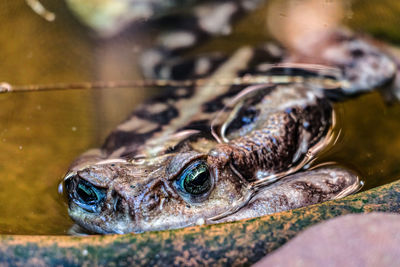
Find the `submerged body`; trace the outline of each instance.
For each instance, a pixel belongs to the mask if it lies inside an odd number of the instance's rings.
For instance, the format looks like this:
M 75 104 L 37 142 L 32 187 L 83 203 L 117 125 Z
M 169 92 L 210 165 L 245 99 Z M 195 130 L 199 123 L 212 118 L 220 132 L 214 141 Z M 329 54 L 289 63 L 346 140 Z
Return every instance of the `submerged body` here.
M 160 59 L 167 48 L 181 49 L 182 45 L 174 44 L 146 54 L 143 70 L 153 76 L 171 79 L 208 77 L 207 82 L 200 86 L 174 87 L 166 88 L 167 92 L 136 109 L 128 119 L 117 127 L 107 139 L 102 148 L 85 153 L 73 163 L 64 180 L 71 218 L 82 228 L 89 232 L 106 233 L 122 233 L 179 228 L 198 224 L 223 222 L 255 217 L 317 203 L 351 194 L 360 188 L 360 181 L 356 173 L 334 166 L 325 166 L 309 170 L 304 167 L 332 140 L 331 130 L 334 124 L 334 113 L 329 97 L 337 97 L 371 90 L 376 87 L 391 83 L 396 76 L 396 65 L 390 57 L 366 40 L 345 31 L 339 31 L 331 35 L 313 59 L 304 59 L 301 54 L 285 51 L 277 45 L 270 43 L 260 48 L 242 47 L 230 57 L 197 57 L 195 62 L 174 60 L 170 62 Z M 270 68 L 269 64 L 286 62 L 317 63 L 336 68 L 341 76 L 339 80 L 324 69 L 316 71 L 304 67 L 288 68 Z M 243 78 L 240 84 L 218 85 L 219 80 L 234 80 L 238 77 Z M 263 82 L 245 82 L 248 76 L 265 78 Z
M 316 91 L 301 84 L 255 86 L 239 91 L 240 96 L 233 101 L 233 107 L 228 106 L 226 110 L 206 113 L 204 109 L 209 102 L 198 102 L 198 99 L 182 100 L 181 104 L 190 104 L 189 114 L 173 113 L 170 108 L 159 104 L 145 105 L 137 111 L 108 138 L 102 151 L 82 157 L 71 170 L 66 180 L 66 186 L 70 199 L 70 215 L 78 224 L 92 232 L 121 233 L 168 229 L 198 224 L 228 221 L 265 215 L 274 212 L 295 208 L 335 198 L 353 192 L 359 188 L 359 178 L 351 172 L 334 167 L 318 169 L 284 177 L 302 167 L 329 141 L 333 112 L 331 105 L 320 91 Z M 145 128 L 143 116 L 169 122 L 165 124 L 154 124 L 158 131 Z M 141 140 L 137 137 L 148 134 L 148 138 Z M 206 88 L 198 88 L 202 93 Z

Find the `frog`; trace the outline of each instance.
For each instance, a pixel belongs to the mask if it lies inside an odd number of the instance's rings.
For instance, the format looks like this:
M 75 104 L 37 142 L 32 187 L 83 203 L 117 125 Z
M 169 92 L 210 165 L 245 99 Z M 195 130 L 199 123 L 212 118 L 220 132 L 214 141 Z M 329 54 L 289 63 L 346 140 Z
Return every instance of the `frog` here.
M 357 172 L 332 163 L 313 166 L 312 161 L 335 141 L 334 127 L 336 119 L 333 103 L 382 87 L 392 87 L 397 75 L 397 63 L 388 52 L 376 45 L 372 38 L 341 28 L 335 30 L 322 42 L 312 58 L 305 57 L 298 51 L 289 51 L 276 42 L 269 42 L 258 47 L 244 46 L 227 56 L 221 54 L 197 55 L 185 58 L 175 56 L 192 46 L 205 35 L 211 36 L 211 30 L 223 31 L 235 12 L 225 12 L 227 17 L 216 19 L 223 25 L 214 25 L 210 28 L 178 29 L 161 36 L 155 46 L 143 54 L 141 62 L 145 76 L 167 80 L 197 80 L 201 82 L 184 85 L 164 85 L 163 93 L 141 105 L 107 137 L 101 148 L 89 150 L 74 161 L 63 178 L 62 189 L 67 198 L 69 215 L 76 224 L 72 233 L 122 234 L 174 229 L 198 225 L 222 223 L 263 216 L 343 197 L 358 191 L 363 183 Z M 227 1 L 220 6 L 225 8 L 233 2 Z

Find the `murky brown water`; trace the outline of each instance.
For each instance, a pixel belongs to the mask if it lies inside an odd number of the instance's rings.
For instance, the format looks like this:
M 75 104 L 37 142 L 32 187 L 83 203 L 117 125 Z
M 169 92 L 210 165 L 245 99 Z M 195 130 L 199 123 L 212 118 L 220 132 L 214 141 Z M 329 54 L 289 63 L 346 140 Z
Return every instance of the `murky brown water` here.
M 0 96 L 0 234 L 64 234 L 72 223 L 68 217 L 66 207 L 57 192 L 57 186 L 69 164 L 76 156 L 89 148 L 99 146 L 108 132 L 132 110 L 134 106 L 156 90 L 132 89 L 106 89 L 94 91 L 79 90 L 6 94 Z M 41 2 L 56 14 L 56 20 L 50 23 L 35 14 L 21 1 L 1 1 L 0 6 L 0 23 L 1 27 L 0 44 L 0 81 L 6 81 L 12 84 L 40 84 L 103 80 L 131 80 L 139 75 L 135 66 L 136 50 L 135 35 L 126 33 L 112 40 L 101 41 L 74 19 L 61 1 L 49 1 Z M 336 131 L 341 131 L 338 143 L 321 157 L 318 161 L 335 161 L 355 169 L 361 173 L 368 189 L 397 179 L 400 175 L 400 105 L 386 106 L 376 93 L 337 104 L 338 124 Z M 392 1 L 361 1 L 355 1 L 347 17 L 347 21 L 352 27 L 370 32 L 382 39 L 400 42 L 400 32 L 392 26 L 400 23 L 400 5 Z M 230 49 L 244 43 L 256 43 L 268 37 L 268 33 L 251 30 L 260 28 L 265 13 L 262 9 L 238 24 L 234 35 L 209 42 L 200 49 L 217 50 L 222 47 Z M 373 21 L 370 17 L 380 18 Z

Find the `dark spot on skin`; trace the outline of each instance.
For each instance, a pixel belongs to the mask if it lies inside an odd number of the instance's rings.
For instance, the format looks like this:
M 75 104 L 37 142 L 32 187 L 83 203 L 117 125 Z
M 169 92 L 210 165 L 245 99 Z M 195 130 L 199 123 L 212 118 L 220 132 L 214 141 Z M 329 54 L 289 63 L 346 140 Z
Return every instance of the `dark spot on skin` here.
M 203 78 L 216 70 L 226 59 L 226 57 L 219 54 L 209 54 L 207 55 L 201 55 L 193 57 L 186 58 L 180 59 L 172 59 L 168 61 L 164 64 L 159 67 L 158 71 L 161 72 L 163 68 L 167 68 L 170 70 L 170 74 L 168 78 L 174 80 L 183 80 Z M 199 75 L 196 71 L 197 62 L 205 58 L 210 61 L 210 67 L 204 72 Z
M 203 104 L 202 107 L 203 112 L 207 113 L 211 113 L 222 110 L 225 106 L 223 102 L 224 102 L 225 99 L 230 98 L 234 96 L 240 92 L 245 86 L 243 85 L 235 85 L 231 86 L 227 93 L 220 95 L 212 100 Z
M 157 127 L 157 128 L 149 132 L 145 133 L 140 133 L 121 131 L 115 131 L 108 136 L 105 142 L 102 147 L 109 155 L 114 151 L 122 147 L 130 147 L 130 154 L 135 154 L 135 148 L 143 144 L 155 133 L 161 130 L 161 127 Z
M 194 78 L 195 60 L 183 60 L 181 61 L 176 64 L 168 66 L 170 69 L 170 75 L 169 79 L 178 80 L 182 80 L 192 78 Z
M 254 122 L 259 114 L 259 110 L 255 109 L 255 108 L 251 106 L 249 107 L 245 107 L 240 109 L 235 118 L 228 126 L 226 132 L 228 135 L 232 132 L 240 129 L 244 126 L 248 125 Z
M 358 80 L 359 78 L 360 77 L 356 74 L 352 74 L 347 77 L 349 81 L 350 80 L 352 82 L 354 82 Z
M 307 203 L 318 203 L 324 201 L 325 201 L 340 192 L 345 188 L 346 184 L 346 183 L 345 179 L 341 179 L 336 183 L 332 183 L 325 180 L 325 184 L 330 188 L 326 191 L 320 187 L 316 185 L 309 182 L 300 181 L 292 183 L 292 187 L 296 189 L 296 190 L 300 190 L 303 193 Z
M 315 78 L 313 77 L 332 79 L 336 79 L 336 77 L 328 74 L 321 74 L 320 72 L 309 69 L 292 67 L 275 67 L 271 69 L 266 71 L 259 71 L 257 74 L 269 75 L 274 76 L 298 76 L 306 78 Z
M 198 130 L 204 132 L 210 131 L 210 121 L 206 119 L 202 120 L 191 121 L 188 125 L 187 125 L 179 129 L 177 132 L 184 130 Z
M 321 136 L 325 136 L 330 128 L 332 116 L 332 107 L 329 101 L 324 98 L 320 98 L 322 99 L 317 99 L 317 102 L 315 106 L 308 106 L 304 109 L 293 109 L 291 113 L 295 116 L 299 116 L 299 114 L 304 113 L 303 117 L 302 126 L 306 131 L 310 133 L 311 139 L 309 140 L 310 146 L 311 146 L 318 142 Z
M 293 110 L 293 108 L 289 107 L 290 108 L 286 108 L 285 111 L 286 113 L 290 114 Z
M 276 86 L 266 86 L 266 87 L 259 90 L 253 95 L 252 96 L 247 98 L 244 102 L 244 106 L 249 107 L 254 106 L 258 104 L 275 89 L 276 89 Z
M 164 153 L 167 154 L 181 152 L 189 151 L 191 148 L 192 147 L 188 144 L 187 139 L 180 141 L 179 143 L 171 147 L 168 147 L 165 151 Z
M 178 24 L 179 26 L 179 30 L 191 32 L 195 30 L 192 29 L 197 29 L 197 27 L 198 21 L 196 17 L 184 14 L 174 14 L 172 15 L 166 15 L 161 17 L 157 19 L 147 22 L 145 22 L 151 24 L 149 25 L 158 29 L 166 30 L 171 29 L 176 29 Z
M 278 198 L 279 206 L 288 207 L 289 205 L 288 197 L 285 195 L 279 195 Z
M 137 110 L 134 114 L 139 118 L 162 125 L 168 125 L 171 120 L 175 118 L 179 115 L 179 111 L 173 106 L 169 104 L 167 109 L 158 113 L 150 113 L 146 110 L 145 109 L 141 109 Z
M 325 181 L 325 183 L 333 193 L 337 193 L 343 190 L 343 189 L 346 185 L 346 183 L 345 179 L 340 179 L 337 183 L 333 183 L 328 180 Z
M 255 107 L 262 102 L 264 98 L 270 94 L 277 86 L 266 86 L 266 87 L 257 91 L 252 95 L 246 98 L 243 102 L 242 106 L 239 111 L 235 114 L 235 118 L 231 121 L 227 128 L 226 133 L 228 135 L 233 132 L 238 130 L 247 125 L 251 124 L 255 122 L 260 112 L 261 111 Z
M 324 96 L 332 102 L 340 102 L 345 100 L 350 97 L 346 95 L 345 94 L 340 86 L 334 89 L 330 88 L 323 91 L 324 92 Z
M 264 63 L 270 63 L 268 64 L 280 62 L 282 60 L 283 54 L 284 49 L 280 47 L 276 47 L 282 52 L 282 54 L 278 55 L 279 56 L 273 55 L 272 55 L 270 51 L 264 47 L 257 47 L 254 49 L 254 53 L 251 60 L 250 61 L 249 65 L 252 66 L 259 65 L 257 64 Z M 272 44 L 276 46 L 278 44 Z
M 160 103 L 166 103 L 169 101 L 176 101 L 180 99 L 184 99 L 189 98 L 193 95 L 195 90 L 194 86 L 188 86 L 184 87 L 180 86 L 180 87 L 171 86 L 167 86 L 162 88 L 162 91 L 155 96 L 149 100 L 145 102 L 146 105 L 150 105 Z M 177 93 L 179 90 L 180 92 L 179 94 Z M 181 92 L 184 91 L 183 95 Z
M 247 69 L 240 72 L 239 71 L 239 76 L 243 76 L 246 74 L 261 74 L 266 73 L 258 70 L 258 66 L 262 64 L 272 64 L 276 63 L 281 62 L 283 55 L 277 56 L 272 55 L 268 50 L 262 47 L 258 47 L 253 50 L 253 55 L 246 68 Z
M 311 183 L 302 181 L 297 181 L 292 184 L 293 188 L 299 191 L 304 195 L 306 204 L 307 203 L 315 203 L 323 201 L 323 199 L 326 199 L 327 195 L 327 193 L 323 192 L 321 188 Z
M 364 51 L 360 49 L 355 49 L 351 51 L 351 55 L 356 58 L 357 58 L 361 57 L 365 55 Z

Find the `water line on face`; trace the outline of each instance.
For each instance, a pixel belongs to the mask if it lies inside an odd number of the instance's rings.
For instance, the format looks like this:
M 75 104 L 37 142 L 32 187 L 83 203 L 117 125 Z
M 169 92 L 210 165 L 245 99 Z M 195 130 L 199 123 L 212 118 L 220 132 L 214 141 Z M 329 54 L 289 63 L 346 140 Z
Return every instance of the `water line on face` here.
M 233 202 L 231 207 L 225 211 L 219 214 L 208 219 L 206 220 L 214 223 L 226 217 L 235 213 L 248 204 L 252 197 L 256 194 L 258 190 L 254 190 L 248 185 L 247 187 L 246 185 L 247 191 L 246 189 L 247 193 L 239 199 L 234 202 Z

